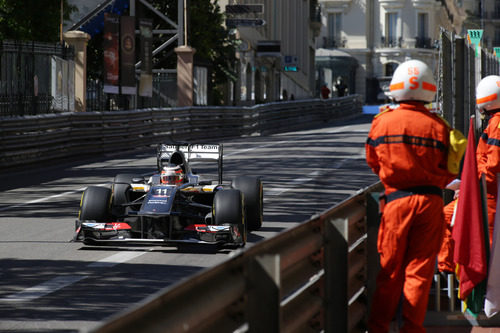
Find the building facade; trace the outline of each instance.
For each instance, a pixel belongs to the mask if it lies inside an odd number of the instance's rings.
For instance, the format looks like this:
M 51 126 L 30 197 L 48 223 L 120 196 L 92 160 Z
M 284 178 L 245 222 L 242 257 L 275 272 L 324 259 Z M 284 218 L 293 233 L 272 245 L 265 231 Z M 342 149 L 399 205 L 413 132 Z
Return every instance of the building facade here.
M 467 18 L 464 25 L 464 29 L 483 29 L 483 34 L 481 42 L 483 48 L 487 48 L 492 52 L 494 47 L 500 47 L 500 0 L 463 0 L 463 6 L 467 14 Z
M 401 63 L 410 59 L 418 59 L 425 62 L 434 69 L 437 69 L 439 36 L 441 28 L 460 34 L 465 16 L 463 5 L 460 1 L 448 0 L 320 0 L 322 27 L 316 43 L 316 68 L 318 79 L 317 90 L 319 84 L 325 83 L 337 93 L 335 86 L 340 80 L 347 83 L 349 92 L 364 95 L 366 103 L 375 103 L 384 100 L 390 79 L 396 67 Z
M 218 3 L 229 21 L 237 24 L 228 27 L 239 43 L 239 49 L 237 54 L 239 75 L 238 80 L 233 87 L 233 94 L 236 104 L 250 104 L 275 101 L 293 98 L 300 99 L 313 97 L 315 92 L 315 40 L 319 32 L 320 25 L 319 16 L 315 16 L 317 7 L 317 0 L 219 0 Z M 262 11 L 254 6 L 249 12 L 239 12 L 248 8 L 237 6 L 262 4 Z M 234 6 L 231 11 L 226 11 L 227 5 Z

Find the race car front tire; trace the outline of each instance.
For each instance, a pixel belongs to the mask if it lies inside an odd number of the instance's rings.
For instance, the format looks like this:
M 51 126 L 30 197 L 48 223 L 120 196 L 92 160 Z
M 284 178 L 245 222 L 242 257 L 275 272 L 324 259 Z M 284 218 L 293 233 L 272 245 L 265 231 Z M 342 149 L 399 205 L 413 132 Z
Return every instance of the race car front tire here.
M 112 187 L 112 214 L 117 217 L 124 215 L 126 210 L 122 205 L 129 202 L 130 200 L 127 195 L 127 192 L 133 179 L 141 176 L 133 174 L 119 174 L 115 176 Z
M 246 228 L 244 204 L 242 194 L 239 190 L 231 189 L 229 190 L 224 190 L 216 192 L 213 202 L 213 215 L 212 219 L 215 225 L 233 224 L 238 226 L 241 236 L 240 234 L 241 239 L 237 240 L 244 245 L 246 242 Z
M 83 192 L 81 200 L 79 215 L 79 220 L 93 220 L 97 222 L 104 222 L 108 221 L 109 217 L 109 210 L 111 195 L 111 191 L 109 188 L 94 186 L 90 186 Z
M 261 228 L 263 219 L 263 186 L 262 182 L 258 177 L 246 176 L 239 176 L 234 179 L 232 183 L 232 187 L 239 190 L 243 193 L 245 210 L 246 210 L 247 227 L 249 231 L 254 231 Z

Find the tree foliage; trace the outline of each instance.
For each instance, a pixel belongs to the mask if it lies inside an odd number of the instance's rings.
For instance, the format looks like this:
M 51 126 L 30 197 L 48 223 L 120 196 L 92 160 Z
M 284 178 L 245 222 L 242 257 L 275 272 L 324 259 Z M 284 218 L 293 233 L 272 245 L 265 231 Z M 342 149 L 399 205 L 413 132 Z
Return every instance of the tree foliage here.
M 59 41 L 60 35 L 60 26 L 61 4 L 60 0 L 0 0 L 0 40 L 10 39 L 11 40 L 54 42 Z M 68 3 L 67 0 L 63 0 L 63 19 L 68 20 L 71 13 L 77 9 Z
M 228 80 L 233 80 L 237 77 L 234 73 L 235 55 L 235 41 L 231 39 L 228 30 L 223 27 L 224 17 L 221 12 L 217 2 L 213 3 L 208 0 L 203 1 L 191 1 L 189 8 L 190 15 L 188 33 L 188 38 L 191 45 L 196 49 L 195 60 L 211 65 L 212 97 L 213 104 L 218 104 L 222 101 L 224 85 Z
M 217 1 L 205 0 L 188 0 L 187 3 L 188 25 L 187 23 L 188 30 L 187 35 L 188 45 L 194 48 L 196 52 L 194 57 L 195 65 L 207 66 L 210 74 L 208 87 L 209 91 L 209 99 L 212 104 L 222 104 L 224 86 L 228 80 L 235 79 L 234 69 L 235 59 L 235 42 L 230 37 L 229 32 L 223 25 L 225 18 Z M 178 0 L 150 0 L 149 2 L 156 8 L 177 23 L 178 7 Z M 157 68 L 176 68 L 176 56 L 174 50 L 176 44 L 158 54 L 155 58 L 155 62 L 154 66 Z M 154 26 L 159 29 L 162 28 L 168 28 L 162 20 L 155 15 L 151 15 L 148 10 L 143 10 L 142 14 L 154 18 Z M 156 41 L 156 47 L 165 41 L 165 36 L 160 36 Z

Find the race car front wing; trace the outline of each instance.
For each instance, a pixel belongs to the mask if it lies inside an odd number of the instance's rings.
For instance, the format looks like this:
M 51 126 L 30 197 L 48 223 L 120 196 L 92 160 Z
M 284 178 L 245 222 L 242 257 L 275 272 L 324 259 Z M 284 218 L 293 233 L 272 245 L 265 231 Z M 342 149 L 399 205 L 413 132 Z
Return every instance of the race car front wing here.
M 173 246 L 183 244 L 205 244 L 216 245 L 239 246 L 244 245 L 243 231 L 239 225 L 232 224 L 224 225 L 195 224 L 186 226 L 181 238 L 177 239 L 167 238 L 135 238 L 131 237 L 131 227 L 128 223 L 122 222 L 99 222 L 88 220 L 75 220 L 75 234 L 72 241 L 76 242 L 80 241 L 87 245 L 115 245 L 119 244 L 128 245 L 156 245 Z

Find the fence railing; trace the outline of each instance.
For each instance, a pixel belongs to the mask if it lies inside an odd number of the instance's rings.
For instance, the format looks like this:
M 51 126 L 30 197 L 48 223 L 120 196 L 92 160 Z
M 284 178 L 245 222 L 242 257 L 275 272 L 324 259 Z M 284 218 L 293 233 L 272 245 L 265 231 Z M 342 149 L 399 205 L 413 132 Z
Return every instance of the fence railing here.
M 8 117 L 0 118 L 0 168 L 3 168 L 55 159 L 125 150 L 169 140 L 186 141 L 210 141 L 230 137 L 268 134 L 322 125 L 328 121 L 361 114 L 362 104 L 360 95 L 352 95 L 343 98 L 324 100 L 315 99 L 264 104 L 251 107 L 195 107 L 151 109 L 128 111 L 68 113 L 20 117 Z
M 483 49 L 476 57 L 475 51 L 472 46 L 468 44 L 465 38 L 450 33 L 442 29 L 440 41 L 439 66 L 438 84 L 439 88 L 438 95 L 440 107 L 444 117 L 453 127 L 458 129 L 464 133 L 468 133 L 469 124 L 469 120 L 471 116 L 476 114 L 476 119 L 480 119 L 480 115 L 476 113 L 475 89 L 480 79 L 488 75 L 493 74 L 498 75 L 500 68 L 499 60 L 493 54 Z M 478 138 L 481 130 L 481 124 L 476 124 L 476 138 Z
M 7 116 L 20 116 L 50 113 L 54 111 L 53 100 L 62 94 L 66 82 L 70 84 L 72 76 L 62 72 L 58 66 L 54 64 L 53 55 L 62 60 L 73 60 L 74 52 L 72 48 L 65 47 L 60 44 L 53 44 L 37 42 L 0 41 L 0 117 Z M 66 95 L 74 94 L 72 89 L 66 89 Z
M 148 98 L 135 95 L 127 95 L 111 94 L 105 93 L 103 89 L 105 83 L 101 80 L 93 79 L 87 79 L 86 102 L 86 111 L 105 111 L 128 110 L 133 110 L 135 105 L 137 109 L 150 108 L 163 108 L 172 107 L 177 104 L 177 87 L 176 74 L 164 73 L 153 76 L 152 89 L 152 97 Z

